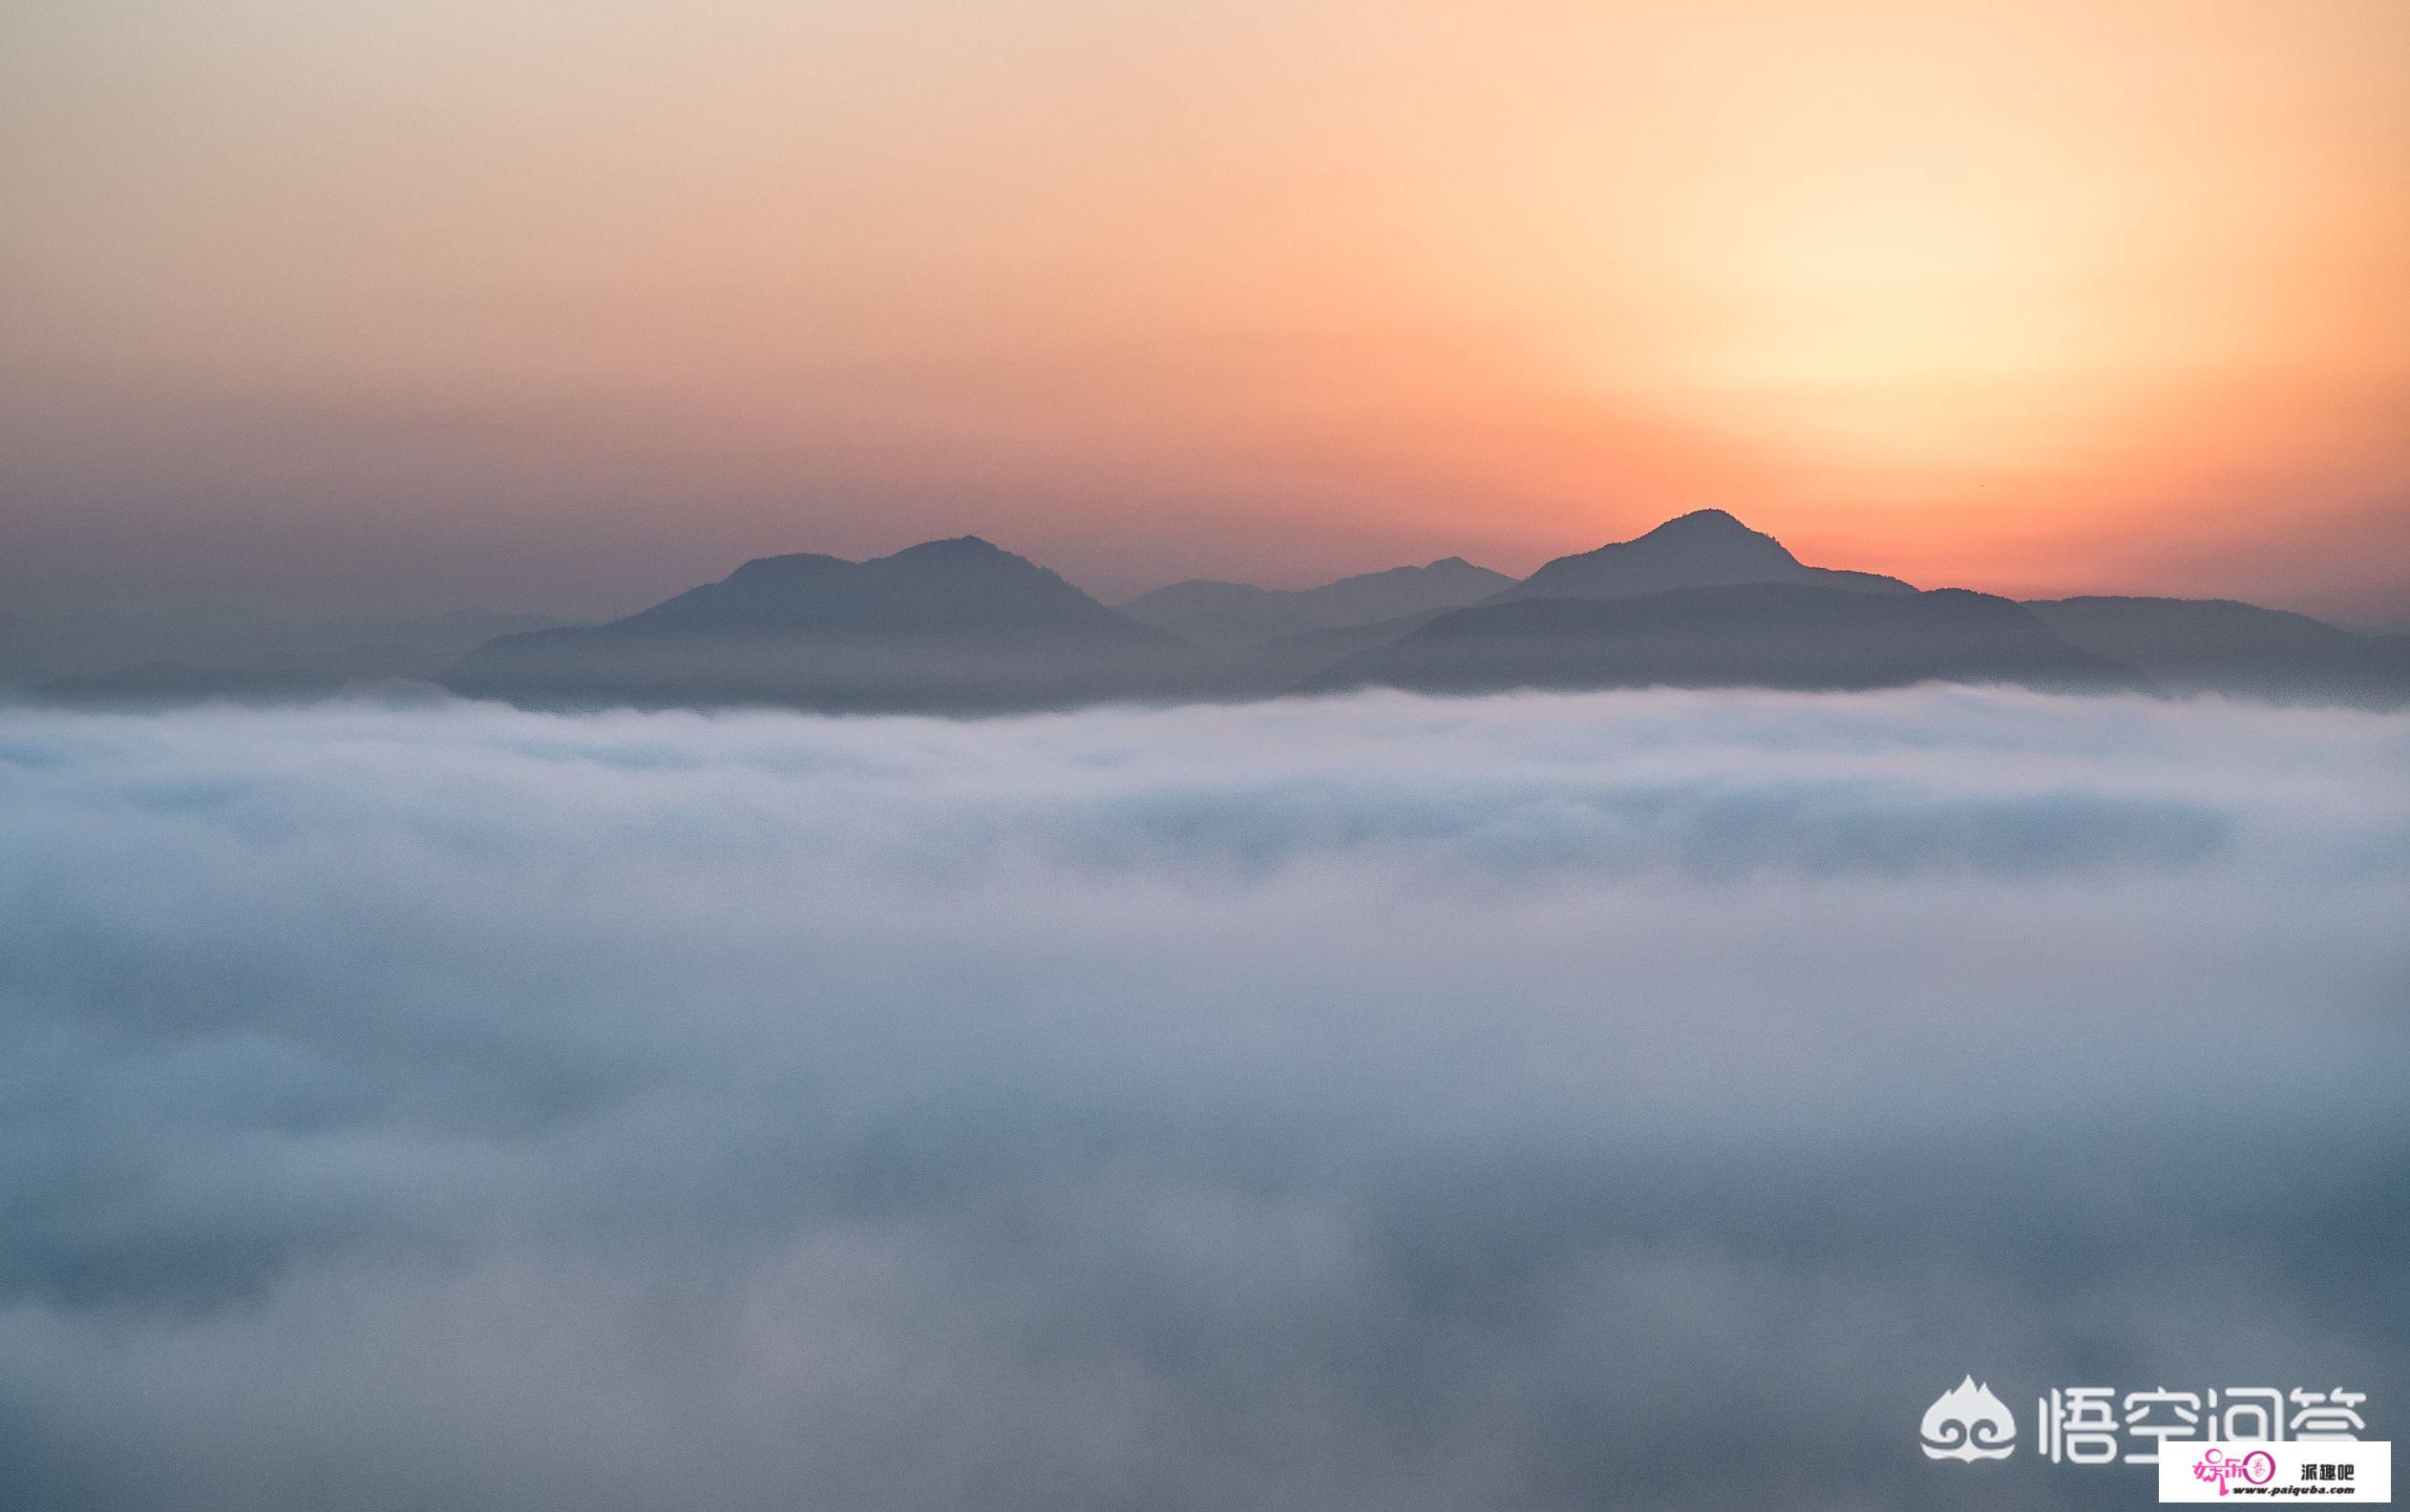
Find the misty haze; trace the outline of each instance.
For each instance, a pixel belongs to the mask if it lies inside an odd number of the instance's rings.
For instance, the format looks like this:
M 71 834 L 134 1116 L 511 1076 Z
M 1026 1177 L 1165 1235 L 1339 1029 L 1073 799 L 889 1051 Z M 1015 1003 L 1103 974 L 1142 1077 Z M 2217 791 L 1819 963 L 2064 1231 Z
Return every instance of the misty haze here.
M 2401 916 L 2410 900 L 2410 739 L 2395 718 L 2136 699 L 1923 691 L 1860 696 L 1650 693 L 1433 702 L 1402 695 L 997 721 L 526 714 L 471 705 L 10 717 L 0 783 L 11 1223 L 0 1248 L 0 1469 L 16 1505 L 245 1507 L 1826 1505 L 1839 1484 L 1876 1505 L 2131 1505 L 2139 1471 L 1935 1465 L 1914 1453 L 1918 1413 L 1964 1370 L 2028 1383 L 2333 1380 L 2392 1404 L 2410 1393 Z

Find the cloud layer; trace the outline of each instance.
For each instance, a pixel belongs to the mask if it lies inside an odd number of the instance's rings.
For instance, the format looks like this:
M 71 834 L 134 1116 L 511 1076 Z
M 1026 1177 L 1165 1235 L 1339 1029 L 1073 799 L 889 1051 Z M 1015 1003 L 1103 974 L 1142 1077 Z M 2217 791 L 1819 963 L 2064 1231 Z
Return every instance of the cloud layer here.
M 2410 1406 L 2409 952 L 2410 720 L 2223 705 L 1931 690 L 1866 697 L 1645 694 L 1448 702 L 1392 697 L 962 723 L 752 715 L 541 716 L 476 705 L 0 717 L 0 1502 L 49 1507 L 346 1508 L 2130 1505 L 2143 1471 L 1927 1463 L 1913 1446 L 1923 1405 L 1970 1371 L 2022 1407 L 2053 1385 L 2365 1389 L 2373 1435 Z

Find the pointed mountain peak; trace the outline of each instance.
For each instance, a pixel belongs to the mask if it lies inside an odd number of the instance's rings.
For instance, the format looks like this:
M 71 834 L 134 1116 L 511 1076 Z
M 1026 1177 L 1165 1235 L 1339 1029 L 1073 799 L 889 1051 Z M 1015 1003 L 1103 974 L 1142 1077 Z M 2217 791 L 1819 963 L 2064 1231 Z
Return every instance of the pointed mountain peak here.
M 1690 512 L 1667 520 L 1636 539 L 1643 540 L 1662 536 L 1763 536 L 1764 533 L 1754 531 L 1729 513 L 1721 509 L 1708 508 Z
M 1673 517 L 1637 537 L 1552 560 L 1516 587 L 1502 591 L 1500 598 L 1554 597 L 1606 598 L 1681 588 L 1772 582 L 1799 582 L 1861 591 L 1893 593 L 1912 591 L 1907 583 L 1871 574 L 1831 571 L 1805 566 L 1774 536 L 1752 529 L 1723 509 L 1702 509 Z
M 961 536 L 927 541 L 895 552 L 888 559 L 940 560 L 946 559 L 969 560 L 1010 557 L 1014 555 L 979 536 L 967 535 Z
M 725 580 L 750 582 L 850 567 L 854 564 L 834 556 L 813 553 L 791 553 L 750 558 L 739 564 Z
M 1623 556 L 1669 556 L 1701 560 L 1720 559 L 1734 562 L 1790 562 L 1795 560 L 1774 536 L 1752 529 L 1732 514 L 1721 509 L 1703 509 L 1678 515 L 1631 539 L 1598 549 L 1602 553 Z

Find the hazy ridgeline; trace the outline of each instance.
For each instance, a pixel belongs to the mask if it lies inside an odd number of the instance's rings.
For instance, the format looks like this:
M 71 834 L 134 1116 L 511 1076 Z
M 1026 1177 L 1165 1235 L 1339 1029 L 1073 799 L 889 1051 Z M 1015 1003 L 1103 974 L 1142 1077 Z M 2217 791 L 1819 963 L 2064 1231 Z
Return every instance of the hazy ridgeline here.
M 412 684 L 542 709 L 784 707 L 841 713 L 995 715 L 1113 703 L 1241 700 L 1378 686 L 1448 695 L 1660 687 L 1855 691 L 1934 682 L 2068 692 L 2214 693 L 2280 702 L 2391 709 L 2410 705 L 2410 636 L 2356 633 L 2297 615 L 2230 601 L 2114 598 L 2029 602 L 1802 563 L 1779 541 L 1712 508 L 1680 515 L 1632 539 L 1556 558 L 1520 581 L 1452 557 L 1285 592 L 1202 578 L 1173 584 L 1111 609 L 1042 565 L 971 536 L 926 542 L 864 561 L 808 552 L 762 557 L 635 614 L 596 625 L 548 625 L 463 640 L 481 618 L 278 624 L 224 613 L 0 623 L 0 700 L 131 709 L 215 700 L 292 704 L 347 691 L 390 699 Z
M 478 705 L 0 715 L 0 1504 L 53 1509 L 1452 1507 L 2125 1507 L 2150 1498 L 2144 1470 L 1929 1463 L 1914 1443 L 1924 1404 L 1971 1371 L 2021 1408 L 2052 1385 L 2350 1387 L 2393 1438 L 2410 1409 L 2409 718 L 2199 702 L 1919 690 L 1850 696 L 1648 693 L 1433 702 L 1402 695 L 978 721 L 667 713 L 561 717 Z

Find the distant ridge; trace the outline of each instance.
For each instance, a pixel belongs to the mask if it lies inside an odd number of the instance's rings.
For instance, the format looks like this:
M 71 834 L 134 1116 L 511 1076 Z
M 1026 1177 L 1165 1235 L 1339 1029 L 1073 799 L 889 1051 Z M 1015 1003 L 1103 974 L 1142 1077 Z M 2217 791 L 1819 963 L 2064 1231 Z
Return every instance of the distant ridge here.
M 1871 593 L 1905 594 L 1916 591 L 1906 581 L 1881 575 L 1805 566 L 1773 536 L 1752 530 L 1725 511 L 1707 508 L 1680 515 L 1633 539 L 1554 559 L 1522 581 L 1496 594 L 1494 601 L 1545 598 L 1605 599 L 1677 589 L 1780 582 Z
M 1854 690 L 1907 685 L 1929 681 L 2013 684 L 2061 692 L 2150 691 L 2150 683 L 2131 667 L 2070 646 L 2014 600 L 1960 590 L 1892 594 L 1772 582 L 1670 591 L 1605 599 L 1554 598 L 1509 599 L 1443 614 L 1388 645 L 1349 658 L 1302 684 L 1301 692 L 1381 685 L 1426 692 L 1473 694 L 1523 688 L 1566 690 L 1652 686 Z
M 603 626 L 533 629 L 530 617 L 486 614 L 292 622 L 253 611 L 182 609 L 32 619 L 0 615 L 0 698 L 52 704 L 154 705 L 210 700 L 293 703 L 363 688 L 396 697 L 432 676 L 455 692 L 545 707 L 780 705 L 837 711 L 967 714 L 1071 706 L 1099 701 L 1254 698 L 1378 684 L 1448 692 L 1649 685 L 1864 688 L 1932 680 L 2094 691 L 2122 689 L 2387 709 L 2410 706 L 2410 634 L 2359 634 L 2303 616 L 2230 600 L 2103 596 L 2017 603 L 1955 589 L 1922 593 L 1888 576 L 1804 566 L 1777 540 L 1715 509 L 1675 517 L 1635 538 L 1552 560 L 1520 583 L 1457 557 L 1352 577 L 1301 592 L 1194 580 L 1144 595 L 1130 606 L 1158 622 L 1112 610 L 1048 570 L 974 536 L 931 541 L 865 561 L 803 552 L 749 560 L 726 576 Z
M 2399 707 L 2410 701 L 2410 636 L 2361 636 L 2302 617 L 2229 601 L 2097 598 L 2020 603 L 1958 589 L 1921 592 L 1889 576 L 1805 566 L 1779 542 L 1716 509 L 1678 516 L 1638 537 L 1551 561 L 1518 584 L 1455 556 L 1288 593 L 1201 580 L 1154 591 L 1131 606 L 1181 624 L 1213 649 L 1104 605 L 1050 571 L 973 536 L 929 542 L 863 562 L 808 552 L 749 560 L 726 577 L 606 625 L 501 636 L 465 655 L 441 680 L 454 691 L 545 706 L 780 704 L 835 711 L 974 713 L 1061 707 L 1108 700 L 1228 699 L 1380 685 L 1440 692 L 1649 686 L 1860 689 L 1934 681 L 2080 691 L 2216 692 L 2261 699 Z M 173 693 L 182 673 L 146 665 L 82 691 L 116 698 Z
M 1053 573 L 975 536 L 929 542 L 866 562 L 802 553 L 750 560 L 723 578 L 606 625 L 504 637 L 471 652 L 442 679 L 455 692 L 553 705 L 779 704 L 840 711 L 956 713 L 1035 708 L 1117 698 L 1165 697 L 1210 688 L 1217 672 L 1194 647 L 1109 609 Z
M 2344 704 L 2389 709 L 2410 703 L 2410 635 L 2360 635 L 2311 618 L 2230 600 L 2122 597 L 2084 597 L 2031 602 L 2026 606 L 2070 643 L 2132 664 L 2171 694 L 2210 692 L 2281 703 Z
M 1429 563 L 1356 575 L 1306 590 L 1273 590 L 1241 583 L 1196 578 L 1152 591 L 1120 606 L 1124 614 L 1203 645 L 1225 651 L 1320 630 L 1363 625 L 1471 604 L 1515 583 L 1510 577 L 1452 556 Z
M 858 562 L 819 554 L 793 554 L 747 560 L 722 581 L 695 588 L 601 629 L 623 634 L 673 631 L 815 633 L 996 631 L 1087 632 L 1159 641 L 1048 570 L 973 536 L 918 544 L 886 556 Z

